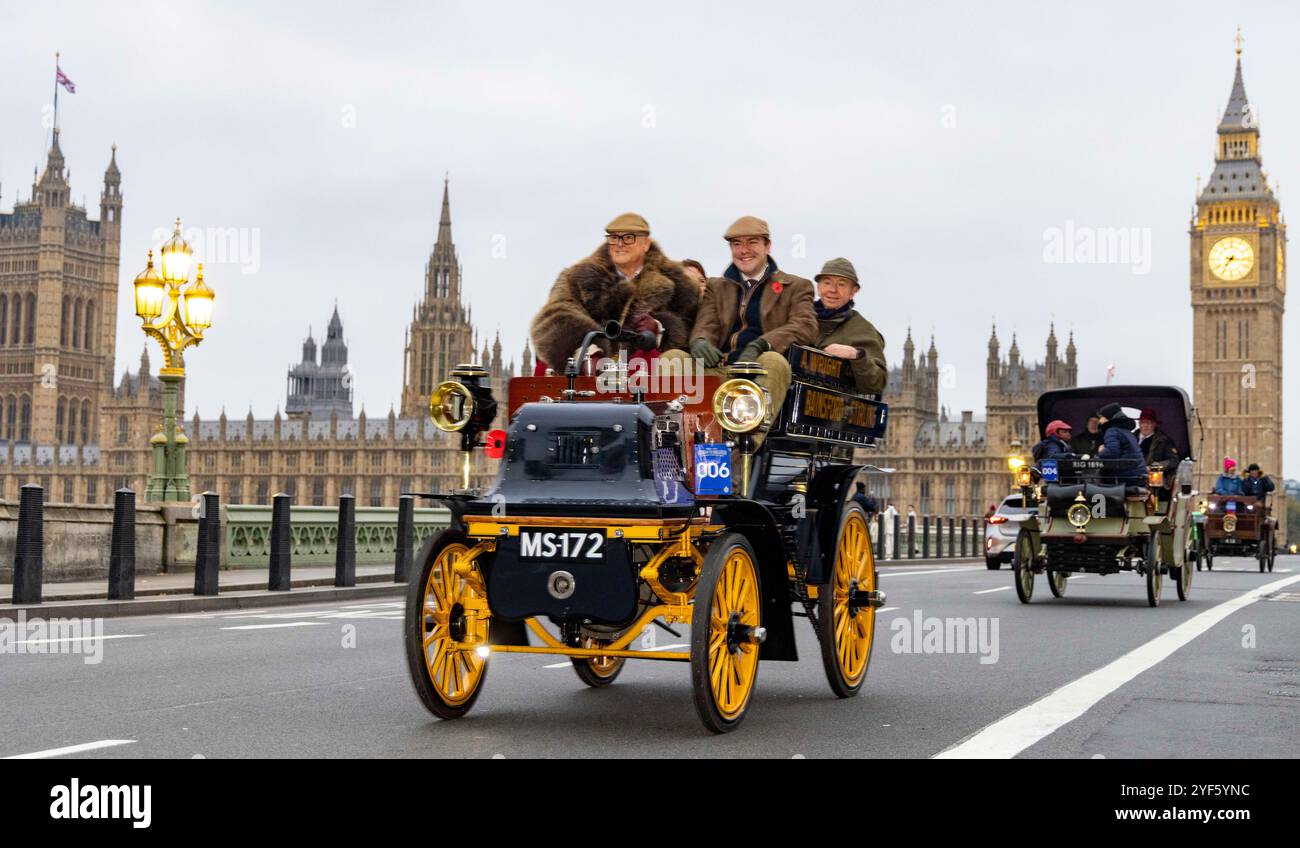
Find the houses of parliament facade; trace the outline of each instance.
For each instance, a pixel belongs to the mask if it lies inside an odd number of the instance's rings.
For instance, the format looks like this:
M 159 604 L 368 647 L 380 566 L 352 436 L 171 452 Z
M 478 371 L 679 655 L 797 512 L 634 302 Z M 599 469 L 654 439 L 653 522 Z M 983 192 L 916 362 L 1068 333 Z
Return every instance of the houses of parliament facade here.
M 14 500 L 23 484 L 40 483 L 49 502 L 111 504 L 113 490 L 124 487 L 144 493 L 151 463 L 150 436 L 161 429 L 162 391 L 146 346 L 135 371 L 114 374 L 123 197 L 115 147 L 105 172 L 98 221 L 73 201 L 56 129 L 43 173 L 33 183 L 29 198 L 0 216 L 0 498 Z M 184 422 L 192 491 L 216 491 L 226 503 L 269 503 L 270 494 L 286 492 L 300 505 L 331 505 L 344 493 L 355 495 L 359 506 L 395 506 L 403 491 L 448 491 L 461 485 L 461 457 L 457 439 L 434 428 L 427 414 L 429 394 L 456 363 L 476 362 L 485 366 L 498 393 L 516 372 L 514 361 L 504 362 L 500 339 L 478 351 L 470 311 L 462 300 L 462 271 L 452 239 L 448 187 L 445 182 L 438 233 L 425 270 L 424 296 L 414 307 L 403 353 L 404 384 L 399 408 L 371 419 L 364 410 L 354 415 L 342 320 L 336 306 L 319 349 L 310 334 L 302 346 L 302 360 L 288 372 L 285 407 L 271 418 L 190 418 Z M 473 485 L 485 485 L 492 469 L 478 455 Z M 531 352 L 525 344 L 519 374 L 532 372 Z

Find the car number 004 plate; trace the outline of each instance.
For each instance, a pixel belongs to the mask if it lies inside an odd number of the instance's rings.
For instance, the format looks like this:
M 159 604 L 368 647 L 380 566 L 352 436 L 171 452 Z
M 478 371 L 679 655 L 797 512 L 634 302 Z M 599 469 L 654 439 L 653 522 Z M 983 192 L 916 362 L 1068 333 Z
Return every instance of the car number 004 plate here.
M 525 561 L 554 561 L 599 562 L 604 559 L 606 537 L 604 531 L 547 529 L 520 529 L 520 560 Z

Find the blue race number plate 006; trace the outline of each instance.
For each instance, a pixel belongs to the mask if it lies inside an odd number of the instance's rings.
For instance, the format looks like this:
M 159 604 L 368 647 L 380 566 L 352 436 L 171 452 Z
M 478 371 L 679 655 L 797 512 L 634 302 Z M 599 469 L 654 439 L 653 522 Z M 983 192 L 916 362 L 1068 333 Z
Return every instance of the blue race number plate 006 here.
M 731 480 L 731 452 L 728 446 L 720 444 L 698 444 L 694 446 L 695 480 L 695 494 L 706 496 L 730 495 L 732 491 Z
M 562 561 L 596 563 L 604 560 L 606 536 L 604 532 L 587 530 L 580 531 L 544 528 L 520 528 L 520 561 Z

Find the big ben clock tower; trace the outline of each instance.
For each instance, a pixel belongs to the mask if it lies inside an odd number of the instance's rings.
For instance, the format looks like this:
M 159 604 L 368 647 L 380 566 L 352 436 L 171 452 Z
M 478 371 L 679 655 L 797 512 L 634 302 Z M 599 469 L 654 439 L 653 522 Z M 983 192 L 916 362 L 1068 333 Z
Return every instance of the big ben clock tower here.
M 1198 467 L 1198 489 L 1208 491 L 1226 456 L 1234 458 L 1243 468 L 1253 461 L 1274 479 L 1281 502 L 1283 409 L 1282 402 L 1283 320 L 1285 292 L 1286 226 L 1262 165 L 1256 112 L 1247 99 L 1242 76 L 1240 35 L 1238 31 L 1236 69 L 1229 102 L 1218 125 L 1214 170 L 1198 196 L 1190 231 L 1190 287 L 1193 312 L 1194 400 L 1204 426 L 1204 444 Z M 1285 536 L 1285 508 L 1274 509 Z

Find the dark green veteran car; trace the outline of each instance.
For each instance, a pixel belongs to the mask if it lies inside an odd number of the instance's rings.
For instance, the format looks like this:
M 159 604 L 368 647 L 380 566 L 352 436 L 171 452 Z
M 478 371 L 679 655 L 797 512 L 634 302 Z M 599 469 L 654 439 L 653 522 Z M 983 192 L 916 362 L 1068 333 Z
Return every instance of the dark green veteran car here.
M 1195 414 L 1183 389 L 1166 386 L 1102 386 L 1049 391 L 1040 396 L 1037 405 L 1040 433 L 1050 421 L 1063 420 L 1081 432 L 1088 417 L 1107 404 L 1119 403 L 1134 421 L 1142 410 L 1156 410 L 1163 431 L 1181 458 L 1171 476 L 1162 468 L 1146 469 L 1139 461 L 1069 453 L 1017 470 L 1017 480 L 1028 502 L 1038 507 L 1021 517 L 1012 560 L 1016 592 L 1022 603 L 1030 603 L 1037 576 L 1044 576 L 1053 597 L 1064 597 L 1071 574 L 1106 575 L 1133 571 L 1145 580 L 1148 605 L 1159 605 L 1165 575 L 1173 580 L 1180 601 L 1187 599 L 1197 557 L 1193 515 L 1198 496 L 1194 489 L 1194 456 L 1190 433 Z

